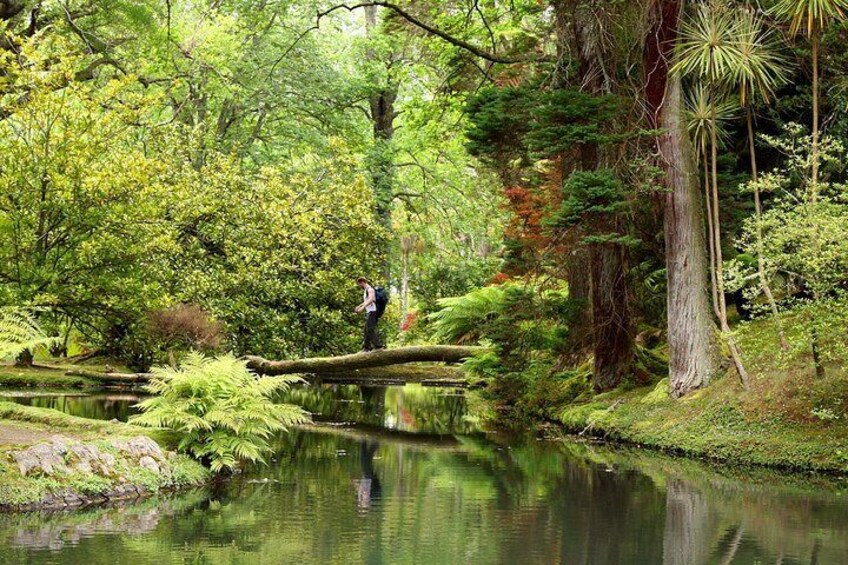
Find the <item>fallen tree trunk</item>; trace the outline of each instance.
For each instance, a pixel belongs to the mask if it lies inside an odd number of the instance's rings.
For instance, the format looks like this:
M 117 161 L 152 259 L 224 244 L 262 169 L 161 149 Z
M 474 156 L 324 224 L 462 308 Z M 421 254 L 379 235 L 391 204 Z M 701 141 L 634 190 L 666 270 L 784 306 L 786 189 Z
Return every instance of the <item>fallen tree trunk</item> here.
M 425 386 L 451 386 L 466 387 L 475 384 L 473 380 L 469 380 L 458 367 L 438 365 L 400 365 L 394 366 L 376 367 L 335 372 L 312 373 L 307 380 L 322 383 L 372 385 L 376 386 L 415 383 L 419 383 Z
M 143 384 L 148 382 L 153 375 L 150 373 L 120 373 L 114 372 L 104 373 L 92 371 L 74 369 L 66 371 L 65 375 L 83 377 L 107 383 L 132 384 Z
M 429 346 L 411 346 L 345 355 L 336 357 L 312 358 L 283 361 L 273 361 L 253 356 L 246 357 L 250 368 L 261 374 L 272 375 L 307 373 L 319 374 L 334 373 L 419 362 L 433 362 L 458 363 L 485 350 L 484 347 L 431 345 Z

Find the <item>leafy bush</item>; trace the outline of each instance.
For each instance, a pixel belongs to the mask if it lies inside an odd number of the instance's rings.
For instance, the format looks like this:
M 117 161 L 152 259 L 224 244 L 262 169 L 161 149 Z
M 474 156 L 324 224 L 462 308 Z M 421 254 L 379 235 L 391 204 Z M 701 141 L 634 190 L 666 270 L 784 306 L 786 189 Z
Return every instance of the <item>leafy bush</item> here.
M 197 304 L 178 304 L 170 307 L 152 311 L 148 316 L 148 330 L 151 336 L 158 344 L 160 348 L 165 350 L 172 356 L 174 351 L 200 350 L 208 352 L 218 350 L 221 346 L 224 339 L 223 325 L 214 319 Z
M 307 422 L 310 416 L 300 408 L 292 405 L 276 404 L 270 399 L 279 391 L 285 390 L 298 381 L 297 377 L 256 378 L 244 363 L 230 354 L 213 358 L 194 352 L 187 355 L 180 368 L 158 367 L 153 369 L 154 376 L 146 390 L 156 396 L 137 404 L 143 413 L 131 419 L 133 423 L 146 426 L 170 428 L 181 435 L 178 449 L 191 453 L 217 472 L 230 471 L 247 461 L 264 462 L 263 455 L 272 449 L 268 441 L 271 435 L 289 426 Z

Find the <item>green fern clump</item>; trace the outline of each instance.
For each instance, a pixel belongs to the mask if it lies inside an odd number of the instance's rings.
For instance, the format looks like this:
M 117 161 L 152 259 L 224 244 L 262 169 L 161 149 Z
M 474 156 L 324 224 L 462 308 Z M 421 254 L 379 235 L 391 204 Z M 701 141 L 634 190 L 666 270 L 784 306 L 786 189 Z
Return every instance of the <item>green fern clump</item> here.
M 506 296 L 510 289 L 510 285 L 494 285 L 473 290 L 464 296 L 444 298 L 438 301 L 440 309 L 429 315 L 428 319 L 432 322 L 433 334 L 436 339 L 459 343 L 478 340 L 482 337 L 487 323 L 496 318 L 503 312 L 507 304 Z
M 190 353 L 179 368 L 157 367 L 153 369 L 153 377 L 145 389 L 155 396 L 138 404 L 143 413 L 132 418 L 132 423 L 146 426 L 170 428 L 180 434 L 179 450 L 190 453 L 207 464 L 216 472 L 230 471 L 246 462 L 264 462 L 263 455 L 273 450 L 268 440 L 275 433 L 294 425 L 309 422 L 309 415 L 298 406 L 274 403 L 272 399 L 275 394 L 300 381 L 298 377 L 257 378 L 247 367 L 246 363 L 228 355 L 211 358 L 198 353 Z
M 23 308 L 8 307 L 0 309 L 0 359 L 8 359 L 16 357 L 28 350 L 32 351 L 39 347 L 48 347 L 56 343 L 58 338 L 47 336 L 40 326 L 32 311 Z

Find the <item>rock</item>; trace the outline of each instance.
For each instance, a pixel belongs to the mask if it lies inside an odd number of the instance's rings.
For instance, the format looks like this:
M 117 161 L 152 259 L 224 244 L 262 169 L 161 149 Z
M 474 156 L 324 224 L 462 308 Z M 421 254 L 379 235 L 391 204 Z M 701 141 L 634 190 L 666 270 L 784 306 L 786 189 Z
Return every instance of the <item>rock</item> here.
M 49 476 L 59 473 L 67 473 L 69 470 L 65 464 L 64 455 L 66 448 L 65 444 L 53 444 L 42 443 L 33 446 L 21 451 L 15 451 L 10 454 L 17 464 L 22 475 L 27 476 L 33 473 L 38 473 Z
M 136 461 L 145 456 L 151 457 L 158 462 L 165 461 L 165 456 L 157 443 L 147 436 L 139 436 L 126 440 L 113 440 L 109 443 L 120 452 L 127 455 L 132 459 Z
M 156 474 L 160 474 L 160 467 L 156 461 L 152 457 L 148 456 L 144 456 L 139 459 L 139 466 L 152 472 Z

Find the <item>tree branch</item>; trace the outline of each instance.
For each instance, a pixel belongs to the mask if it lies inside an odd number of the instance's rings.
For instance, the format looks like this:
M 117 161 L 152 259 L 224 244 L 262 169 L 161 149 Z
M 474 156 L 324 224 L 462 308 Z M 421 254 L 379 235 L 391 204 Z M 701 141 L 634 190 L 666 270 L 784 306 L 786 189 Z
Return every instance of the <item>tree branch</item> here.
M 546 62 L 551 59 L 543 57 L 525 57 L 517 58 L 507 57 L 488 51 L 456 37 L 419 19 L 399 6 L 390 2 L 379 1 L 352 4 L 340 4 L 317 14 L 317 28 L 323 18 L 338 10 L 344 10 L 351 12 L 357 9 L 373 6 L 383 7 L 392 11 L 408 22 L 432 35 L 434 35 L 455 46 L 463 49 L 476 56 L 494 63 L 509 64 Z

